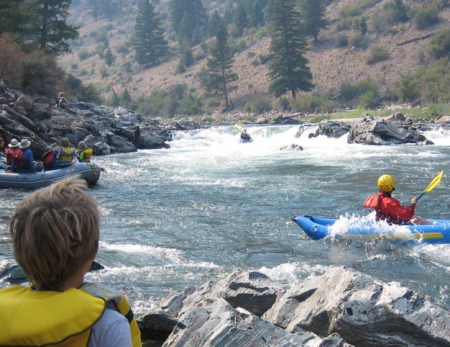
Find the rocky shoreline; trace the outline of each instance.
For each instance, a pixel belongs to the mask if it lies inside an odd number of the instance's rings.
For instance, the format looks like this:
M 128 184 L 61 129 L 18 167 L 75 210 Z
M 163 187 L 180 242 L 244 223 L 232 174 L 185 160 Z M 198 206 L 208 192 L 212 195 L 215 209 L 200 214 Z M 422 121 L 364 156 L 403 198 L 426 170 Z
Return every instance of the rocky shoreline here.
M 202 346 L 244 346 L 249 347 L 270 346 L 274 347 L 323 346 L 332 347 L 355 346 L 450 346 L 450 309 L 429 297 L 415 292 L 395 282 L 388 283 L 346 267 L 339 266 L 327 270 L 324 274 L 307 278 L 297 285 L 288 287 L 257 271 L 235 272 L 216 282 L 208 282 L 197 288 L 187 288 L 160 301 L 159 305 L 137 318 L 145 347 Z M 0 263 L 0 283 L 11 284 L 25 282 L 26 278 L 22 270 L 11 262 Z M 101 264 L 95 263 L 91 271 L 102 270 Z
M 45 152 L 46 146 L 54 143 L 59 144 L 63 137 L 67 137 L 75 147 L 83 139 L 94 151 L 95 156 L 131 152 L 141 149 L 169 148 L 173 132 L 177 130 L 186 130 L 202 128 L 218 125 L 232 125 L 242 118 L 240 114 L 231 114 L 226 117 L 205 117 L 201 124 L 188 119 L 175 120 L 146 117 L 121 107 L 110 107 L 75 101 L 69 102 L 66 108 L 56 108 L 53 100 L 37 95 L 29 95 L 19 90 L 8 88 L 5 82 L 0 80 L 0 137 L 6 145 L 12 138 L 29 138 L 32 143 L 31 148 L 37 159 Z M 308 136 L 324 135 L 338 137 L 348 133 L 348 142 L 375 145 L 386 145 L 407 143 L 424 144 L 431 144 L 420 132 L 434 127 L 450 127 L 450 116 L 427 122 L 413 121 L 400 114 L 395 114 L 390 117 L 382 119 L 377 119 L 369 115 L 350 121 L 329 121 L 320 123 L 317 132 Z M 305 128 L 301 125 L 308 124 L 308 118 L 299 114 L 269 113 L 259 116 L 251 123 L 256 125 L 269 124 L 299 124 L 299 135 Z

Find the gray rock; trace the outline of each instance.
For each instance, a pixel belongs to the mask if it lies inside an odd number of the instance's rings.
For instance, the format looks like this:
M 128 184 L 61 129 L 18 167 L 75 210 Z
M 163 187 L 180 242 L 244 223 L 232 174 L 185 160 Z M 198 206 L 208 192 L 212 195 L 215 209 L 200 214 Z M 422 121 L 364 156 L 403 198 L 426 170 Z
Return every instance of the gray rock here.
M 183 311 L 180 317 L 181 324 L 177 325 L 174 329 L 172 333 L 164 343 L 163 347 L 178 346 L 244 346 L 248 347 L 273 346 L 290 346 L 294 347 L 303 346 L 319 346 L 322 339 L 309 332 L 305 332 L 302 334 L 291 334 L 280 328 L 267 322 L 243 309 L 233 309 L 225 300 L 218 298 L 211 298 L 200 305 L 191 307 Z
M 349 143 L 356 143 L 372 145 L 390 145 L 410 143 L 419 144 L 431 144 L 409 121 L 404 122 L 404 117 L 397 115 L 395 115 L 390 118 L 385 120 L 378 120 L 370 116 L 371 117 L 365 116 L 362 121 L 354 123 L 350 128 L 347 139 Z
M 407 346 L 450 346 L 450 311 L 432 301 L 429 297 L 424 297 L 394 283 L 385 283 L 376 280 L 367 275 L 342 267 L 338 267 L 328 271 L 323 275 L 306 281 L 299 286 L 289 290 L 264 314 L 262 318 L 291 332 L 307 330 L 324 337 L 332 333 L 338 333 L 346 342 L 359 346 L 379 346 L 384 345 Z
M 272 280 L 266 275 L 260 272 L 254 271 L 249 272 L 235 272 L 230 275 L 216 284 L 213 289 L 213 294 L 224 299 L 235 308 L 240 307 L 258 316 L 260 316 L 269 309 L 275 302 L 278 296 L 283 292 L 283 288 L 276 282 Z

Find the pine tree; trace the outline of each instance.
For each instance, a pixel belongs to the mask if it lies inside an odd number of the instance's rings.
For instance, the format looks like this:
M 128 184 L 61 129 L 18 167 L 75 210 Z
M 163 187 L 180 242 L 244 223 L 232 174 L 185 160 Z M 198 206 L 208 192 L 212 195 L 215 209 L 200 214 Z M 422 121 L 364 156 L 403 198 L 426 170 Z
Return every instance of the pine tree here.
M 230 108 L 229 92 L 236 89 L 238 87 L 234 84 L 238 79 L 238 75 L 231 69 L 234 61 L 234 53 L 228 44 L 228 34 L 226 26 L 222 22 L 216 35 L 215 41 L 211 49 L 211 55 L 208 57 L 206 67 L 201 73 L 200 77 L 203 87 L 212 94 L 219 95 L 224 98 L 225 106 L 225 111 Z
M 222 19 L 221 18 L 216 9 L 213 14 L 209 17 L 207 30 L 208 36 L 215 36 L 222 21 Z
M 249 1 L 245 3 L 248 4 L 249 8 L 247 12 L 249 16 L 250 24 L 250 26 L 255 27 L 261 26 L 265 24 L 264 10 L 267 4 L 268 0 L 252 0 L 254 1 Z
M 151 66 L 156 65 L 163 61 L 168 55 L 168 44 L 162 31 L 159 17 L 149 0 L 142 0 L 139 5 L 138 13 L 134 30 L 135 36 L 133 44 L 135 49 L 136 54 L 135 58 L 138 63 L 145 66 Z
M 298 11 L 295 6 L 295 0 L 273 0 L 272 6 L 273 16 L 271 24 L 271 43 L 270 50 L 273 57 L 270 66 L 270 74 L 271 80 L 269 89 L 278 97 L 289 91 L 294 99 L 298 90 L 308 91 L 312 89 L 312 74 L 307 64 L 308 62 L 304 55 L 306 48 L 305 38 L 301 36 L 300 16 Z
M 11 37 L 13 37 L 19 42 L 23 42 L 25 38 L 30 32 L 30 27 L 29 23 L 31 23 L 33 19 L 33 15 L 30 9 L 26 0 L 17 0 L 13 1 L 9 0 L 0 0 L 0 35 L 3 33 L 9 33 Z
M 201 0 L 170 0 L 169 7 L 172 27 L 177 36 L 180 43 L 185 46 L 191 46 L 200 42 L 205 37 L 207 30 L 207 22 L 208 18 L 204 7 Z
M 111 20 L 118 15 L 122 13 L 123 1 L 119 0 L 89 0 L 86 4 L 91 11 L 96 21 L 99 18 L 106 18 Z
M 241 37 L 243 33 L 245 28 L 248 27 L 249 23 L 247 14 L 246 10 L 242 1 L 239 1 L 236 10 L 234 17 L 234 24 L 236 35 L 237 37 Z
M 69 9 L 71 4 L 71 0 L 35 0 L 33 3 L 33 9 L 37 19 L 34 34 L 37 39 L 35 40 L 38 44 L 40 49 L 47 53 L 54 55 L 70 51 L 69 45 L 68 41 L 78 38 L 79 33 L 77 28 L 66 23 L 66 19 L 69 14 Z
M 326 28 L 325 11 L 326 7 L 324 1 L 325 0 L 300 0 L 300 10 L 302 17 L 303 32 L 308 36 L 312 36 L 317 43 L 318 34 L 321 28 Z

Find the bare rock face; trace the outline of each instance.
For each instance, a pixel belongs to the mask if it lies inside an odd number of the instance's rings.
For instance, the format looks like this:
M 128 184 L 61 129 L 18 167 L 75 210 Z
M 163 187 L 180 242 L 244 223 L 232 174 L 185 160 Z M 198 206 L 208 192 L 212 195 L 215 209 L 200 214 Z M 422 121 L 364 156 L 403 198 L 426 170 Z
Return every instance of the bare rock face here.
M 172 333 L 163 345 L 165 347 L 176 346 L 249 346 L 247 347 L 258 346 L 293 346 L 291 347 L 320 345 L 322 339 L 309 332 L 302 334 L 292 334 L 258 317 L 243 309 L 235 309 L 223 299 L 217 298 L 211 298 L 200 305 L 189 307 L 183 311 L 179 318 L 183 323 L 182 327 L 176 326 Z
M 388 119 L 384 120 L 380 120 L 368 115 L 365 116 L 361 122 L 354 123 L 350 128 L 347 139 L 349 143 L 355 143 L 373 145 L 392 145 L 409 143 L 420 144 L 432 144 L 432 142 L 428 141 L 417 129 L 411 122 L 404 119 L 401 114 L 395 114 Z
M 327 336 L 332 333 L 338 333 L 346 342 L 358 346 L 379 346 L 384 345 L 407 346 L 450 346 L 450 312 L 437 304 L 432 302 L 430 298 L 421 296 L 395 283 L 384 283 L 376 280 L 367 275 L 341 267 L 328 270 L 324 275 L 305 282 L 301 285 L 286 292 L 269 311 L 261 317 L 291 332 L 299 330 L 306 330 L 311 331 L 322 337 Z
M 249 311 L 255 315 L 260 316 L 265 312 L 272 307 L 278 297 L 282 292 L 282 287 L 277 283 L 261 272 L 252 271 L 242 273 L 236 272 L 219 282 L 214 287 L 214 293 L 219 297 L 223 298 L 235 308 L 240 307 Z

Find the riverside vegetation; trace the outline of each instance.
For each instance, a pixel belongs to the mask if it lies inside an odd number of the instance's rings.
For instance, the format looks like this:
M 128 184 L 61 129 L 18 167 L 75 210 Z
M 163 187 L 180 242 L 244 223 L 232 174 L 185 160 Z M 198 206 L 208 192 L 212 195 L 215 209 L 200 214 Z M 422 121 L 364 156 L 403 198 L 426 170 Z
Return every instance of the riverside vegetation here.
M 177 0 L 160 1 L 147 20 L 159 19 L 159 27 L 170 49 L 161 56 L 143 63 L 138 52 L 142 47 L 136 37 L 144 34 L 140 17 L 136 17 L 137 8 L 133 1 L 111 2 L 77 0 L 67 3 L 60 15 L 77 34 L 65 35 L 61 32 L 42 34 L 36 17 L 31 22 L 25 6 L 19 11 L 2 12 L 1 43 L 0 75 L 14 87 L 52 97 L 62 88 L 70 98 L 114 106 L 121 105 L 148 116 L 174 117 L 198 115 L 219 116 L 225 107 L 248 116 L 273 111 L 320 115 L 323 119 L 336 111 L 361 107 L 371 110 L 394 103 L 409 103 L 420 106 L 431 116 L 447 115 L 448 94 L 449 16 L 450 12 L 448 1 L 436 0 L 425 2 L 398 0 L 370 1 L 297 1 L 294 8 L 299 21 L 301 36 L 286 37 L 301 42 L 293 64 L 305 68 L 299 61 L 305 58 L 313 79 L 308 81 L 308 70 L 304 70 L 306 78 L 303 84 L 286 85 L 278 92 L 272 88 L 274 82 L 273 73 L 277 71 L 276 60 L 283 54 L 271 49 L 275 39 L 271 34 L 275 24 L 268 14 L 280 14 L 266 1 L 247 1 L 232 7 L 231 2 L 193 1 L 182 11 Z M 228 86 L 221 89 L 213 82 L 217 65 L 207 63 L 219 59 L 230 77 Z M 202 17 L 197 23 L 209 23 L 201 28 L 180 29 L 182 17 L 193 11 Z M 225 23 L 226 35 L 216 36 L 219 22 Z M 17 23 L 29 23 L 26 30 L 14 24 L 11 18 Z M 275 4 L 292 5 L 293 1 L 279 0 Z M 28 2 L 38 6 L 42 1 L 36 0 Z M 292 91 L 298 91 L 296 98 L 291 97 Z M 312 89 L 308 91 L 308 82 L 312 82 Z M 278 23 L 287 18 L 278 16 Z M 35 16 L 45 16 L 41 11 Z

